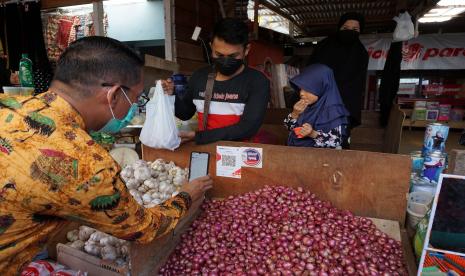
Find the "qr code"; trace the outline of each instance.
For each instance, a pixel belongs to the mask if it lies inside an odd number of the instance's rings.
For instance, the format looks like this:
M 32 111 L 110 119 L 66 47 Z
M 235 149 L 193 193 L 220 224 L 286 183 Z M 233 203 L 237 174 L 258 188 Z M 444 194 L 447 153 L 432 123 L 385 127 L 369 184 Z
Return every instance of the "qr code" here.
M 229 167 L 236 167 L 236 156 L 232 155 L 223 155 L 221 161 L 222 159 L 222 166 Z

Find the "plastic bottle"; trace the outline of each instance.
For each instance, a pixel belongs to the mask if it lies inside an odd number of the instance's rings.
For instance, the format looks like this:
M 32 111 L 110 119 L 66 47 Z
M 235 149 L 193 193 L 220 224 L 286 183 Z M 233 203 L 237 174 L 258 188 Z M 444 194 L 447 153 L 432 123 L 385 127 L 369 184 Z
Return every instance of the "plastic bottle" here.
M 28 54 L 22 54 L 22 57 L 20 61 L 19 68 L 19 75 L 20 83 L 22 87 L 34 87 L 33 78 L 33 74 L 32 65 L 33 67 L 32 61 L 28 58 Z

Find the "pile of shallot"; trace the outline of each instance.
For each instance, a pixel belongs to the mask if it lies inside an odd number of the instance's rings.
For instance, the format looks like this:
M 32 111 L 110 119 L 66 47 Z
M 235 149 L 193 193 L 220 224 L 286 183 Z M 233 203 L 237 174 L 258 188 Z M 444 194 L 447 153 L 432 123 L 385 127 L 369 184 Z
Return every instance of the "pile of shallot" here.
M 107 234 L 86 226 L 80 226 L 78 229 L 67 232 L 67 237 L 68 241 L 67 245 L 107 261 L 111 261 L 121 266 L 129 264 L 129 242 L 124 240 L 119 239 Z
M 127 187 L 130 193 L 138 203 L 146 208 L 150 208 L 157 205 L 176 195 L 179 191 L 188 174 L 188 169 L 183 169 L 177 166 L 172 162 L 167 162 L 161 159 L 158 159 L 153 162 L 147 162 L 143 160 L 137 160 L 134 164 L 126 166 L 121 172 L 121 176 Z
M 378 230 L 371 220 L 354 216 L 351 212 L 339 210 L 326 201 L 319 200 L 315 195 L 300 188 L 296 190 L 290 187 L 266 187 L 260 190 L 224 200 L 216 200 L 203 203 L 204 211 L 183 236 L 181 241 L 160 272 L 163 275 L 314 275 L 407 275 L 400 243 Z

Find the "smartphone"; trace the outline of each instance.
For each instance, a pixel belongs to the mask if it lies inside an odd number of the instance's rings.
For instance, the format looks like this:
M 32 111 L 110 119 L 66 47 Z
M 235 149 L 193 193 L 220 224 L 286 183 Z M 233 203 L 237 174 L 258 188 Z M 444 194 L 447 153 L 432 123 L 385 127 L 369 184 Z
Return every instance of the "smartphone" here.
M 205 176 L 208 174 L 209 162 L 210 154 L 205 152 L 191 152 L 190 160 L 189 175 L 189 181 L 200 177 Z

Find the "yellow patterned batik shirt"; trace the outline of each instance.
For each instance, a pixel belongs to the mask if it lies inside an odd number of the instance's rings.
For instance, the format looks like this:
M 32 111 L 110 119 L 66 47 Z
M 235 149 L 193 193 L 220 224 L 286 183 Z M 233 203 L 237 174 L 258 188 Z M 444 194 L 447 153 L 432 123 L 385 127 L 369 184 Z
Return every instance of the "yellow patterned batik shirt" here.
M 63 99 L 50 91 L 34 97 L 16 97 L 0 96 L 0 275 L 17 275 L 23 266 L 27 265 L 42 248 L 49 238 L 60 229 L 67 219 L 84 224 L 123 239 L 145 243 L 168 232 L 175 226 L 180 217 L 184 215 L 190 204 L 190 196 L 182 193 L 159 206 L 149 209 L 145 209 L 136 203 L 119 177 L 120 168 L 106 151 L 92 140 L 86 132 L 83 120 L 74 108 Z

